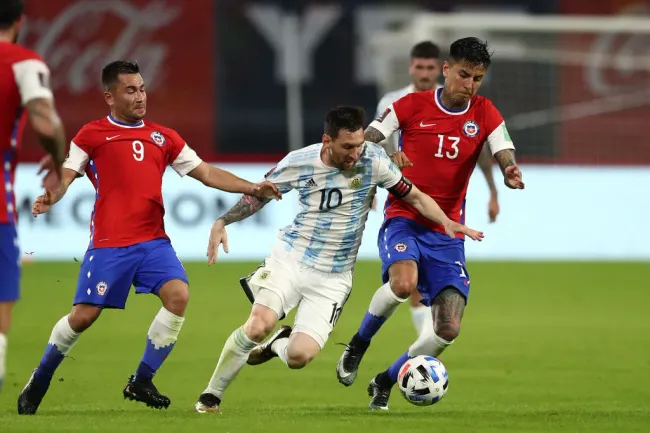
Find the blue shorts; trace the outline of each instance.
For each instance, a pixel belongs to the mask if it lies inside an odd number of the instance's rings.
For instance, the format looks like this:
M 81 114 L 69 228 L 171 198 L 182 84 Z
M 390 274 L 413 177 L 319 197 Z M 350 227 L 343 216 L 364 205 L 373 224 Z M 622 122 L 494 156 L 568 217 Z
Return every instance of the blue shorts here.
M 184 268 L 169 240 L 163 238 L 145 242 L 130 246 L 114 248 L 101 248 L 91 249 L 86 252 L 80 270 L 76 293 L 72 304 L 91 304 L 103 308 L 111 308 L 124 309 L 131 286 L 135 286 L 136 293 L 152 293 L 157 295 L 160 288 L 166 282 L 177 279 L 187 283 L 188 279 Z
M 424 226 L 410 219 L 398 217 L 385 220 L 378 235 L 378 246 L 382 263 L 382 276 L 384 284 L 389 281 L 388 269 L 395 262 L 407 260 L 412 260 L 418 262 L 418 290 L 423 297 L 422 303 L 429 307 L 437 295 L 447 287 L 454 287 L 468 300 L 470 285 L 470 280 L 465 264 L 464 241 L 458 238 L 452 239 L 445 234 L 435 232 Z
M 14 302 L 18 300 L 20 296 L 20 276 L 21 272 L 20 261 L 20 252 L 18 244 L 16 226 L 12 224 L 6 224 L 4 223 L 0 225 L 0 302 Z

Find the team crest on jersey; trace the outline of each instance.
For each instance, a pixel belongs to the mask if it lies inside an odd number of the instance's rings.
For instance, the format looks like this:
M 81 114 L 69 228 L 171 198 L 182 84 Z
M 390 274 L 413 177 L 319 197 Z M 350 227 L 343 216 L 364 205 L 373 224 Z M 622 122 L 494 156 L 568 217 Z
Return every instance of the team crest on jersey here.
M 407 245 L 403 243 L 397 243 L 394 248 L 395 248 L 396 251 L 401 253 L 407 250 Z
M 463 125 L 463 131 L 465 135 L 471 138 L 477 136 L 479 132 L 479 127 L 475 121 L 469 120 Z
M 260 270 L 257 276 L 258 280 L 262 281 L 267 280 L 270 275 L 271 272 L 268 270 Z
M 155 131 L 157 132 L 153 132 L 150 136 L 152 140 L 155 144 L 159 146 L 163 146 L 165 144 L 166 140 L 162 133 Z
M 362 179 L 359 177 L 355 177 L 351 179 L 350 178 L 349 187 L 352 189 L 357 189 L 361 188 L 362 184 Z
M 97 293 L 101 296 L 103 296 L 106 292 L 108 288 L 108 286 L 106 282 L 102 281 L 96 285 Z

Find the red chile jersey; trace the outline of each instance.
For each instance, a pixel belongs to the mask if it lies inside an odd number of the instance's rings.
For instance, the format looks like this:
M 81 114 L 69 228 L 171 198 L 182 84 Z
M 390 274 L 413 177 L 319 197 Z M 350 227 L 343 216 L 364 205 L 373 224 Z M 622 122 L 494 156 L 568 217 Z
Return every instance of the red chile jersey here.
M 63 167 L 76 171 L 81 177 L 85 172 L 96 190 L 96 200 L 91 217 L 89 249 L 128 246 L 160 238 L 167 238 L 164 228 L 164 208 L 162 194 L 162 178 L 168 164 L 182 177 L 201 164 L 201 160 L 175 130 L 144 120 L 134 125 L 124 124 L 110 116 L 84 125 L 72 140 L 69 153 Z
M 514 149 L 503 119 L 499 112 L 488 98 L 474 95 L 465 109 L 455 111 L 445 108 L 440 98 L 442 89 L 433 90 L 408 94 L 389 106 L 380 117 L 369 125 L 388 137 L 397 130 L 401 130 L 401 149 L 414 165 L 403 169 L 403 175 L 422 191 L 433 198 L 449 218 L 457 222 L 465 223 L 465 197 L 470 178 L 484 144 L 488 144 L 493 154 L 505 149 Z M 385 218 L 406 217 L 437 232 L 445 233 L 444 228 L 419 214 L 418 210 L 390 194 L 385 207 Z
M 0 42 L 0 156 L 2 179 L 2 186 L 0 190 L 0 224 L 14 224 L 17 218 L 14 193 L 14 180 L 17 161 L 17 153 L 20 147 L 22 135 L 27 119 L 27 115 L 24 109 L 25 104 L 34 99 L 41 98 L 52 99 L 53 95 L 49 87 L 49 70 L 38 54 L 19 45 L 7 42 Z

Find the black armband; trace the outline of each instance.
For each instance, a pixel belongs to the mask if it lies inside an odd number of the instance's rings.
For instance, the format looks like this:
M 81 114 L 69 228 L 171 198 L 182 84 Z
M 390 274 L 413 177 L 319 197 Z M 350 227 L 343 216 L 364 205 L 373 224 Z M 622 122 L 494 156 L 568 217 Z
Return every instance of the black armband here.
M 403 175 L 399 182 L 392 187 L 388 189 L 390 193 L 400 199 L 406 197 L 411 191 L 413 186 L 411 182 L 406 178 Z

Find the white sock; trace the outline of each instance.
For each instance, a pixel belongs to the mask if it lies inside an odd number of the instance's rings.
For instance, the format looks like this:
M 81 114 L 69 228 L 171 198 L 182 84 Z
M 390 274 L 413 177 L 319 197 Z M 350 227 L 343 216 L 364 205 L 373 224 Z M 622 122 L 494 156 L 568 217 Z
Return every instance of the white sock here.
M 161 308 L 155 317 L 148 331 L 148 338 L 156 349 L 164 348 L 176 342 L 180 331 L 185 320 L 185 318 L 173 314 L 163 307 Z
M 288 366 L 288 362 L 287 347 L 288 349 L 289 338 L 280 338 L 273 342 L 271 346 L 271 350 L 278 355 L 279 358 Z
M 379 288 L 374 294 L 367 311 L 374 316 L 387 318 L 391 316 L 400 304 L 406 301 L 406 299 L 402 299 L 396 296 L 392 291 L 388 282 Z
M 56 345 L 58 349 L 63 355 L 67 355 L 78 339 L 81 334 L 74 331 L 70 326 L 68 316 L 70 315 L 66 315 L 59 320 L 55 325 L 52 331 L 48 344 Z
M 450 345 L 454 342 L 452 341 L 448 341 L 441 338 L 434 332 L 433 327 L 425 328 L 422 333 L 409 349 L 409 356 L 416 356 L 420 355 L 437 357 Z
M 5 374 L 6 357 L 7 345 L 7 339 L 5 335 L 1 333 L 0 334 L 0 387 L 2 386 L 2 382 Z
M 411 312 L 412 320 L 418 334 L 418 335 L 422 335 L 425 327 L 433 328 L 433 321 L 432 312 L 430 308 L 423 305 L 415 307 L 411 305 Z
M 249 339 L 246 335 L 242 326 L 233 332 L 227 340 L 222 351 L 217 365 L 207 387 L 204 392 L 212 394 L 221 399 L 225 390 L 245 364 L 252 349 L 256 347 L 257 343 Z

